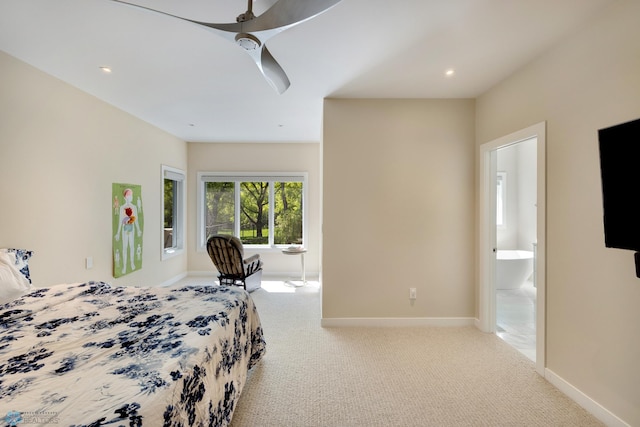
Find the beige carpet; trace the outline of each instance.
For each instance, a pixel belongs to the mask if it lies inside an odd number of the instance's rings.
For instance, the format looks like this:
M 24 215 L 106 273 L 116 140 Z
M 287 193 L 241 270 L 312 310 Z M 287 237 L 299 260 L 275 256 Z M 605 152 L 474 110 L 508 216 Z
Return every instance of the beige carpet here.
M 394 426 L 595 426 L 601 423 L 535 373 L 534 363 L 494 335 L 483 333 L 472 327 L 360 328 L 320 328 L 320 297 L 313 283 L 303 288 L 286 287 L 280 282 L 265 282 L 263 288 L 252 294 L 261 317 L 267 343 L 267 355 L 251 372 L 234 415 L 232 427 Z

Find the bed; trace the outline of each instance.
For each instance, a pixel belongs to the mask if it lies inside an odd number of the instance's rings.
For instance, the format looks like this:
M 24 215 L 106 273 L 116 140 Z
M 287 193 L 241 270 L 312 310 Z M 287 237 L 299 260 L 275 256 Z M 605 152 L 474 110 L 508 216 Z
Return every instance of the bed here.
M 118 287 L 102 282 L 89 282 L 77 284 L 64 284 L 43 288 L 30 288 L 27 293 L 0 305 L 0 417 L 5 417 L 5 425 L 126 426 L 225 426 L 229 424 L 249 371 L 265 354 L 265 344 L 258 314 L 250 295 L 240 287 L 198 286 L 174 287 Z

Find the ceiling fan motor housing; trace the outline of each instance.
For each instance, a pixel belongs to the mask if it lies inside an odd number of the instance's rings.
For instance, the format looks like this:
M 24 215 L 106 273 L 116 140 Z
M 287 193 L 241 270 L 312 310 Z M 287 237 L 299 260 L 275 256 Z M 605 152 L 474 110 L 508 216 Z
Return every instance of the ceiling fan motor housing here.
M 235 38 L 237 44 L 243 48 L 248 51 L 257 49 L 262 45 L 259 39 L 251 34 L 245 33 L 238 33 Z
M 250 55 L 269 84 L 280 94 L 284 93 L 290 86 L 290 82 L 285 72 L 268 50 L 266 44 L 270 37 L 320 14 L 337 4 L 342 0 L 268 0 L 271 5 L 267 10 L 258 16 L 252 12 L 254 0 L 248 0 L 248 8 L 246 12 L 237 16 L 236 23 L 217 23 L 203 22 L 174 15 L 151 8 L 131 3 L 127 0 L 111 0 L 111 1 L 169 16 L 203 26 L 217 33 L 230 41 L 234 41 Z

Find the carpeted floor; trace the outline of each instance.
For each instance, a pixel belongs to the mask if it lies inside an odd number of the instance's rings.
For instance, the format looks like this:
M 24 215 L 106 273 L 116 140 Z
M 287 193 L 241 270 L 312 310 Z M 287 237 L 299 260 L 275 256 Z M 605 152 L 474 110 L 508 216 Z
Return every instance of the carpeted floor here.
M 251 371 L 233 418 L 231 427 L 277 427 L 468 426 L 602 426 L 600 422 L 538 375 L 532 361 L 494 335 L 482 333 L 474 327 L 356 328 L 320 328 L 320 298 L 317 283 L 311 282 L 305 287 L 295 288 L 279 282 L 263 282 L 263 289 L 251 293 L 262 320 L 268 352 L 261 362 Z

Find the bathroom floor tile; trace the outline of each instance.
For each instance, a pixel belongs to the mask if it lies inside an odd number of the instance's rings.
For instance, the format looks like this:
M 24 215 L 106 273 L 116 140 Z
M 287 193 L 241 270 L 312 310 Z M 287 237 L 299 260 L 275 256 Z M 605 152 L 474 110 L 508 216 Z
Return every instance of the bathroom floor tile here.
M 535 361 L 536 337 L 536 290 L 530 282 L 528 282 L 518 289 L 502 290 L 498 290 L 496 294 L 497 309 L 496 312 L 496 334 L 502 339 L 523 353 L 531 360 Z

